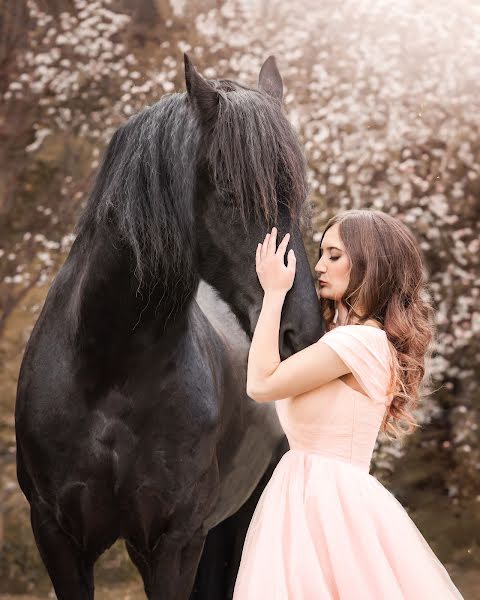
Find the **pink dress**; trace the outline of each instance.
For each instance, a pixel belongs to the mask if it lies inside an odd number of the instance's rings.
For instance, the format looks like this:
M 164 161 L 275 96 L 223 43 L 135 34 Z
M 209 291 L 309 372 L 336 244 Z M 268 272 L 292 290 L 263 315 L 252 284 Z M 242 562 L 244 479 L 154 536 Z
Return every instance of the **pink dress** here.
M 385 410 L 391 399 L 386 393 L 390 372 L 389 344 L 384 330 L 364 325 L 337 326 L 320 339 L 342 358 L 368 396 L 355 390 L 339 379 L 299 396 L 276 401 L 277 414 L 291 446 L 279 462 L 259 500 L 248 529 L 232 600 L 440 600 L 463 599 L 447 572 L 401 504 L 369 471 L 371 457 Z

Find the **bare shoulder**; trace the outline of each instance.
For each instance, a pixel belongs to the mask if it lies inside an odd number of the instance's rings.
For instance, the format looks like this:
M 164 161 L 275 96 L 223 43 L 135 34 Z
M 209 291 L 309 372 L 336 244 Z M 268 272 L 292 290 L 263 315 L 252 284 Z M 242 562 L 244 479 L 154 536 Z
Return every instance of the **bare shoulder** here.
M 362 324 L 367 326 L 374 327 L 378 329 L 383 330 L 383 328 L 381 324 L 377 321 L 375 319 L 371 319 Z
M 347 325 L 339 325 L 335 326 L 331 329 L 328 331 L 333 331 L 338 328 L 345 327 L 362 327 L 366 326 L 370 328 L 375 328 L 384 331 L 383 327 L 382 327 L 381 323 L 373 319 L 371 319 L 363 323 L 354 323 Z

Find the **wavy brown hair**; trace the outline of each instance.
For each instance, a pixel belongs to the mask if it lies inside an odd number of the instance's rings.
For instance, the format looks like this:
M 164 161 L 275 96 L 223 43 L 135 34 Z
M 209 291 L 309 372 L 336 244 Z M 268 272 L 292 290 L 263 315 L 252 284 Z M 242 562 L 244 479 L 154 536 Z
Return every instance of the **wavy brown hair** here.
M 335 224 L 339 224 L 339 233 L 351 262 L 351 267 L 349 283 L 342 300 L 348 310 L 346 325 L 354 321 L 361 324 L 373 319 L 379 323 L 387 334 L 392 356 L 392 376 L 387 394 L 393 394 L 393 398 L 380 428 L 391 439 L 401 439 L 410 434 L 419 426 L 412 413 L 418 405 L 419 399 L 427 390 L 425 375 L 425 364 L 431 353 L 431 343 L 434 337 L 433 310 L 427 287 L 427 276 L 424 257 L 418 243 L 410 230 L 398 219 L 379 210 L 365 209 L 345 211 L 328 220 L 320 245 L 327 230 Z M 335 300 L 320 298 L 321 308 L 328 329 L 332 329 L 335 306 Z

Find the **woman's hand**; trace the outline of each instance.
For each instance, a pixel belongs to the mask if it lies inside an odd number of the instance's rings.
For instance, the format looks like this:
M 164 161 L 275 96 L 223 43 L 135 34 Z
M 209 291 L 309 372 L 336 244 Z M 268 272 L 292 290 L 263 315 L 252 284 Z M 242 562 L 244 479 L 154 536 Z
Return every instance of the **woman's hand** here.
M 265 293 L 277 292 L 286 294 L 292 287 L 295 275 L 296 265 L 296 259 L 293 249 L 290 249 L 287 258 L 287 267 L 284 263 L 284 257 L 290 236 L 288 232 L 276 249 L 276 243 L 277 229 L 273 226 L 271 234 L 267 233 L 263 243 L 258 244 L 256 252 L 256 271 L 260 282 Z

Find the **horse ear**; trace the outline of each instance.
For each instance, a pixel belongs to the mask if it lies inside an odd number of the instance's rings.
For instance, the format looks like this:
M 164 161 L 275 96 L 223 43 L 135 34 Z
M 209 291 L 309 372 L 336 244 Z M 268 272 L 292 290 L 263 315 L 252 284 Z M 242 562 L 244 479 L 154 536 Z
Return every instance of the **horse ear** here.
M 275 57 L 273 56 L 269 56 L 263 65 L 260 71 L 258 83 L 258 89 L 263 90 L 282 104 L 283 99 L 283 84 L 281 76 L 277 67 Z
M 198 107 L 201 117 L 205 120 L 210 120 L 216 116 L 218 104 L 218 95 L 214 87 L 200 75 L 186 53 L 184 53 L 185 78 L 187 93 L 190 100 Z

